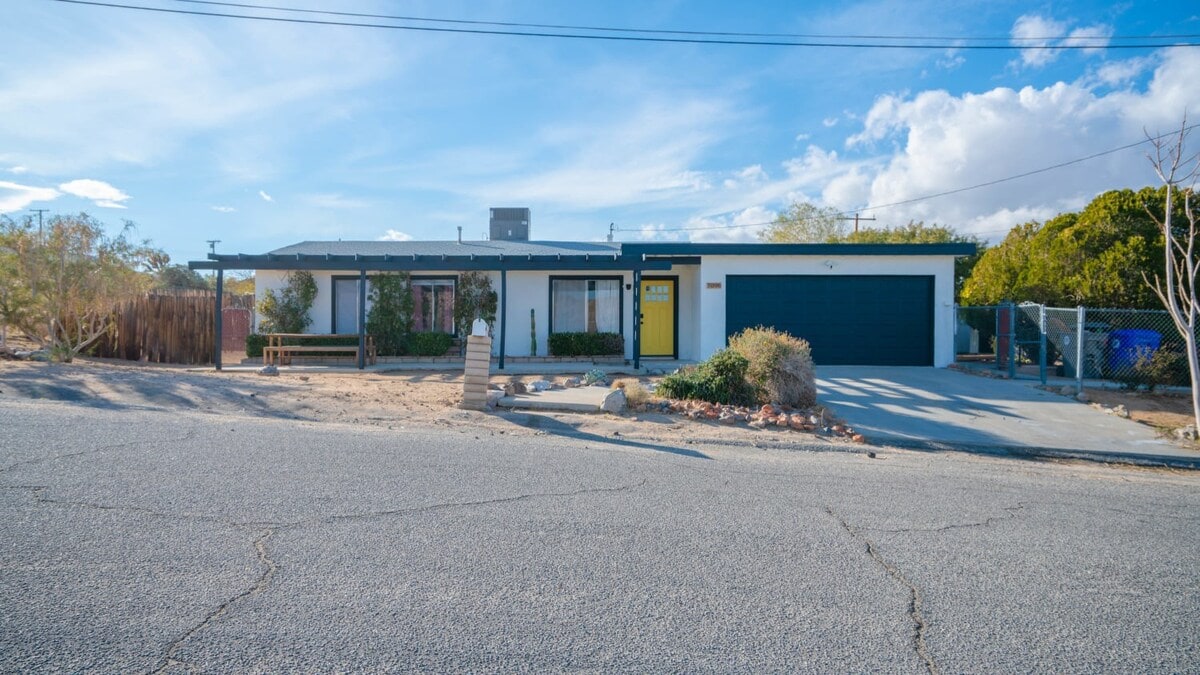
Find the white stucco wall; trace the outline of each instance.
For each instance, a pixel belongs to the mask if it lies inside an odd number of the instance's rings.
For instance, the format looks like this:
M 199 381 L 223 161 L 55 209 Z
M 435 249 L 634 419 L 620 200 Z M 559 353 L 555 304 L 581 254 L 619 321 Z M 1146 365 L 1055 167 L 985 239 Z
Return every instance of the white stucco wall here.
M 547 272 L 509 271 L 507 275 L 507 293 L 505 349 L 507 356 L 547 356 L 550 318 L 549 295 L 550 277 L 603 277 L 620 276 L 622 280 L 622 324 L 624 329 L 626 358 L 632 358 L 632 291 L 624 287 L 632 284 L 632 272 L 599 271 L 591 273 L 569 272 Z M 536 322 L 537 354 L 531 354 L 530 325 L 530 309 L 535 311 Z M 493 352 L 499 354 L 499 326 L 494 326 Z M 500 291 L 499 272 L 492 281 L 495 289 Z
M 934 277 L 934 367 L 945 367 L 954 362 L 953 334 L 954 330 L 954 264 L 951 256 L 705 256 L 700 267 L 697 292 L 699 296 L 699 358 L 705 358 L 726 345 L 726 275 L 917 275 Z M 720 284 L 719 288 L 709 288 L 708 284 Z

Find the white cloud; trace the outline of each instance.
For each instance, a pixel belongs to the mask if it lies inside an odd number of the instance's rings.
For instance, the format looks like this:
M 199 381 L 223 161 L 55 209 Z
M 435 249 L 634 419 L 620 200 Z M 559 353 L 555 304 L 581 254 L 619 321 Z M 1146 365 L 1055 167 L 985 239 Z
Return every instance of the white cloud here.
M 822 202 L 840 209 L 891 204 L 1012 176 L 1097 153 L 1144 138 L 1143 128 L 1154 134 L 1176 129 L 1185 110 L 1200 110 L 1200 52 L 1177 49 L 1158 52 L 1153 77 L 1143 88 L 1098 93 L 1094 75 L 1072 83 L 1060 82 L 1046 87 L 1002 88 L 956 96 L 942 90 L 879 98 L 866 116 L 861 131 L 846 140 L 850 150 L 869 151 L 881 146 L 877 156 L 854 163 L 815 146 L 788 163 L 789 175 L 810 177 L 802 187 L 823 175 Z M 939 222 L 965 231 L 991 234 L 1032 218 L 1042 219 L 1066 210 L 1077 209 L 1105 189 L 1136 188 L 1156 183 L 1141 148 L 1109 155 L 1073 166 L 1001 184 L 872 211 L 884 225 L 901 225 L 911 219 Z M 1113 72 L 1132 72 L 1146 64 L 1112 64 Z
M 379 236 L 378 240 L 383 241 L 394 241 L 401 242 L 413 240 L 413 236 L 409 234 L 393 229 L 388 229 L 383 236 Z
M 92 179 L 77 179 L 59 185 L 58 189 L 64 193 L 93 201 L 98 206 L 106 208 L 114 208 L 123 209 L 127 207 L 121 203 L 130 199 L 129 195 L 106 182 Z
M 606 124 L 594 119 L 582 120 L 575 124 L 545 128 L 533 141 L 546 158 L 532 158 L 529 163 L 548 167 L 515 179 L 507 172 L 486 177 L 481 184 L 468 189 L 474 197 L 492 202 L 513 201 L 588 209 L 639 204 L 688 202 L 689 198 L 712 189 L 710 177 L 690 167 L 719 136 L 719 126 L 730 121 L 732 114 L 728 106 L 718 100 L 646 100 L 628 115 Z M 456 173 L 464 159 L 478 166 L 482 162 L 457 155 Z
M 8 172 L 13 174 L 18 175 L 28 172 L 28 168 L 20 165 L 16 165 L 11 167 L 7 169 Z
M 214 205 L 209 208 L 214 211 L 222 213 L 231 213 L 236 211 L 236 208 L 228 206 Z
M 752 206 L 736 213 L 731 217 L 700 217 L 691 219 L 686 225 L 690 241 L 715 243 L 724 242 L 759 242 L 758 235 L 776 216 L 775 212 L 762 206 Z
M 362 200 L 347 198 L 340 194 L 325 193 L 319 194 L 308 195 L 302 198 L 305 203 L 318 208 L 339 209 L 356 209 L 368 207 L 368 203 Z
M 1049 64 L 1058 58 L 1062 50 L 1053 47 L 1060 46 L 1095 45 L 1080 51 L 1084 53 L 1097 53 L 1103 51 L 1113 32 L 1110 26 L 1100 24 L 1076 28 L 1067 33 L 1071 24 L 1058 21 L 1038 15 L 1023 15 L 1016 20 L 1011 30 L 1012 44 L 1028 48 L 1020 51 L 1022 65 L 1029 67 L 1039 67 Z
M 795 136 L 795 142 L 801 142 L 809 140 L 811 137 L 811 135 L 806 133 L 800 133 Z
M 834 117 L 826 118 L 822 121 L 823 127 L 830 128 L 838 124 L 838 118 Z
M 660 223 L 654 224 L 643 224 L 639 229 L 636 236 L 638 240 L 647 241 L 679 241 L 684 239 L 685 232 L 680 231 L 679 226 L 672 226 Z
M 259 190 L 258 193 L 261 199 L 267 202 L 274 202 L 274 198 L 263 190 Z
M 36 202 L 54 200 L 62 194 L 52 188 L 28 186 L 6 181 L 0 181 L 0 213 L 8 213 L 21 210 Z

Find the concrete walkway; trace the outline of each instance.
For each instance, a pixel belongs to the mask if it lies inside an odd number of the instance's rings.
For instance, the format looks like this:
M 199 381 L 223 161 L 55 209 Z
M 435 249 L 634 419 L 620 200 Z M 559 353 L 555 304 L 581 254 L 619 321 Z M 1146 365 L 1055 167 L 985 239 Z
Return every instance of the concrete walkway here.
M 1200 468 L 1200 453 L 1159 437 L 1153 428 L 1101 412 L 1070 398 L 1036 388 L 1033 384 L 974 376 L 947 369 L 908 367 L 871 367 L 827 366 L 818 368 L 818 398 L 873 443 L 917 448 L 989 450 L 1036 456 L 1069 457 Z

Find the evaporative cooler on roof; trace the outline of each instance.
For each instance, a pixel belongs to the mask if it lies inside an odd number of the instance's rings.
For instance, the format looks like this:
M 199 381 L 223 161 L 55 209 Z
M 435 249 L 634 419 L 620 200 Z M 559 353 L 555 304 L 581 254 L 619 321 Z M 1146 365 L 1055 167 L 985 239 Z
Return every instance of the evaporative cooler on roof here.
M 531 212 L 529 208 L 490 208 L 490 240 L 528 241 L 530 237 Z

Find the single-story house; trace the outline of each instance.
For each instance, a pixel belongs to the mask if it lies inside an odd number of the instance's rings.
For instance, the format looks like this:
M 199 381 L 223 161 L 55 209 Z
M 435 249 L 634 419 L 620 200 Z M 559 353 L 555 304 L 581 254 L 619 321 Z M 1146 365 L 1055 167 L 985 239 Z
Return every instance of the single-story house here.
M 499 309 L 493 331 L 493 354 L 503 369 L 505 357 L 546 356 L 549 334 L 557 332 L 615 332 L 625 337 L 625 358 L 639 368 L 643 359 L 703 360 L 725 345 L 728 337 L 749 326 L 773 326 L 809 341 L 817 364 L 948 366 L 954 359 L 954 258 L 974 253 L 974 244 L 805 244 L 573 242 L 528 240 L 528 210 L 493 209 L 491 239 L 480 241 L 307 241 L 262 254 L 210 254 L 207 260 L 189 262 L 190 268 L 216 270 L 219 284 L 226 269 L 254 269 L 259 299 L 267 289 L 281 289 L 290 270 L 309 270 L 319 289 L 310 313 L 312 333 L 362 333 L 369 279 L 375 274 L 400 271 L 411 274 L 419 330 L 453 332 L 452 307 L 458 275 L 466 271 L 486 272 L 498 294 Z M 497 220 L 496 213 L 520 212 L 516 220 Z

